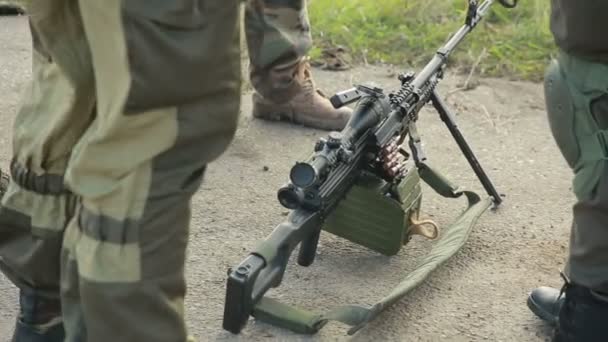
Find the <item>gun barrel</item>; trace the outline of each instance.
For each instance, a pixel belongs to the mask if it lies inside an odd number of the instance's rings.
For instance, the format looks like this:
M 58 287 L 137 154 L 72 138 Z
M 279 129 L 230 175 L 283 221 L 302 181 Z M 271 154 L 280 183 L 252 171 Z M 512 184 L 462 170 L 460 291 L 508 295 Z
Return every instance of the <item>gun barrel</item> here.
M 412 85 L 416 88 L 422 88 L 445 64 L 449 56 L 455 49 L 473 29 L 476 25 L 488 11 L 494 1 L 492 0 L 485 0 L 477 9 L 476 14 L 472 19 L 471 23 L 463 25 L 436 53 L 432 60 L 420 71 L 412 82 Z

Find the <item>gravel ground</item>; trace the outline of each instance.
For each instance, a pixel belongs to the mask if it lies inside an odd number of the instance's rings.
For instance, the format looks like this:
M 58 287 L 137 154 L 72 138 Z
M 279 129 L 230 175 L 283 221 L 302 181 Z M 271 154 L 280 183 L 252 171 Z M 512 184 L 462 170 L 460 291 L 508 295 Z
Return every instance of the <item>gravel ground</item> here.
M 284 182 L 291 164 L 311 151 L 314 141 L 326 133 L 282 123 L 271 123 L 252 120 L 250 94 L 244 94 L 240 128 L 230 149 L 210 167 L 204 184 L 194 198 L 192 228 L 188 264 L 187 320 L 192 333 L 200 340 L 235 340 L 474 341 L 544 341 L 551 331 L 529 312 L 525 304 L 527 292 L 538 285 L 560 286 L 559 272 L 566 254 L 573 197 L 570 192 L 570 173 L 551 138 L 545 116 L 541 85 L 495 79 L 482 79 L 474 90 L 464 92 L 455 90 L 464 77 L 454 76 L 442 83 L 440 90 L 457 113 L 460 127 L 505 199 L 500 209 L 483 215 L 464 249 L 420 287 L 355 336 L 348 337 L 344 326 L 331 323 L 316 336 L 302 337 L 252 320 L 238 338 L 221 329 L 226 270 L 237 263 L 284 218 L 285 212 L 275 200 L 276 191 Z M 417 239 L 392 258 L 384 257 L 324 233 L 316 262 L 311 268 L 301 268 L 292 263 L 282 286 L 272 293 L 282 300 L 321 310 L 345 303 L 371 304 L 389 292 L 428 249 L 431 243 Z M 0 18 L 0 131 L 7 133 L 0 136 L 0 166 L 6 170 L 10 156 L 10 132 L 22 88 L 30 75 L 30 44 L 26 21 L 22 18 Z M 434 111 L 426 110 L 422 113 L 419 127 L 430 162 L 456 183 L 478 190 L 480 186 L 449 134 Z M 337 73 L 315 70 L 316 83 L 329 93 L 346 88 L 356 82 L 374 81 L 389 88 L 396 86 L 395 67 L 358 67 L 350 71 Z M 447 225 L 465 205 L 461 200 L 444 201 L 425 187 L 424 212 L 441 224 Z M 16 291 L 8 281 L 0 276 L 0 337 L 9 338 L 15 312 Z

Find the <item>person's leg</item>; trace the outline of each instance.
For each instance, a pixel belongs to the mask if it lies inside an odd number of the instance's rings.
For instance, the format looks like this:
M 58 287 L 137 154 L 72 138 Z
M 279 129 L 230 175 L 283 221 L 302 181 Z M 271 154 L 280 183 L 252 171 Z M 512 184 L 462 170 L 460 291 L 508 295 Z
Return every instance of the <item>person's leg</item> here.
M 248 0 L 246 8 L 245 24 L 250 62 L 250 80 L 255 91 L 253 95 L 253 117 L 271 120 L 285 120 L 311 127 L 330 130 L 339 130 L 343 128 L 350 117 L 352 111 L 348 108 L 335 109 L 327 98 L 316 87 L 311 74 L 311 70 L 306 56 L 311 48 L 312 42 L 306 0 Z
M 79 0 L 81 13 L 93 60 L 97 100 L 96 118 L 74 148 L 66 174 L 66 184 L 80 199 L 75 217 L 66 229 L 61 261 L 62 268 L 61 281 L 62 305 L 68 342 L 125 341 L 134 342 L 185 341 L 188 335 L 184 320 L 184 302 L 186 287 L 184 272 L 190 215 L 190 200 L 202 180 L 205 167 L 223 152 L 234 136 L 240 103 L 239 0 L 201 1 L 197 0 L 157 1 L 131 0 Z
M 606 322 L 608 314 L 608 168 L 604 168 L 604 172 L 597 186 L 594 190 L 591 198 L 580 200 L 574 207 L 574 221 L 571 234 L 570 250 L 566 272 L 569 278 L 564 290 L 563 297 L 560 301 L 559 317 L 554 339 L 555 342 L 578 341 L 600 342 L 608 340 L 608 326 Z M 593 111 L 608 122 L 608 106 L 603 111 Z M 603 129 L 608 129 L 608 125 L 603 125 Z
M 76 198 L 64 187 L 63 178 L 72 148 L 92 119 L 94 97 L 92 72 L 86 69 L 88 51 L 78 19 L 78 10 L 73 1 L 49 1 L 30 8 L 30 25 L 33 43 L 32 68 L 32 79 L 26 89 L 13 129 L 13 158 L 10 170 L 10 183 L 3 197 L 0 212 L 0 267 L 5 275 L 20 289 L 20 308 L 13 340 L 17 342 L 42 341 L 48 342 L 63 341 L 63 331 L 59 293 L 60 253 L 64 229 L 72 214 Z M 54 39 L 61 35 L 61 42 Z
M 567 163 L 574 171 L 573 189 L 578 199 L 573 211 L 574 216 L 570 244 L 570 251 L 565 272 L 568 280 L 561 296 L 554 296 L 554 313 L 558 312 L 557 327 L 555 337 L 555 341 L 602 340 L 608 339 L 608 326 L 599 324 L 598 315 L 608 313 L 608 301 L 604 300 L 608 291 L 608 169 L 606 165 L 608 158 L 608 65 L 590 62 L 562 53 L 558 61 L 553 62 L 547 72 L 545 82 L 545 93 L 548 115 L 552 133 Z M 550 320 L 555 321 L 554 314 Z M 551 305 L 550 299 L 546 304 Z

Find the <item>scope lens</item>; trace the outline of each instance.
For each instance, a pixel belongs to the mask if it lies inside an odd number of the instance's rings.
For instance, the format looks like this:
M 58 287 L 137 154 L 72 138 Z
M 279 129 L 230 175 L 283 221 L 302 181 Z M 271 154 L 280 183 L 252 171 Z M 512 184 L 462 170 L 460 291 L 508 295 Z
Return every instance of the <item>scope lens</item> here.
M 281 188 L 278 193 L 278 197 L 279 201 L 285 208 L 295 210 L 300 206 L 301 199 L 298 193 L 295 189 L 285 188 Z
M 291 169 L 290 176 L 291 182 L 296 186 L 302 188 L 306 188 L 314 184 L 316 177 L 316 172 L 313 166 L 307 163 L 298 163 Z

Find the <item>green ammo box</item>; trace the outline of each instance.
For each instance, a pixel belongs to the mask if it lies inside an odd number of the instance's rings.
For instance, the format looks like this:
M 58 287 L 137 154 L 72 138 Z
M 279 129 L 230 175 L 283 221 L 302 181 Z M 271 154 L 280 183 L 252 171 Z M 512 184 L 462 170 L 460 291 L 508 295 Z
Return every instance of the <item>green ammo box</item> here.
M 416 218 L 420 208 L 422 194 L 419 175 L 416 168 L 413 164 L 408 165 L 409 170 L 406 177 L 402 179 L 398 185 L 390 184 L 375 175 L 363 174 L 327 219 L 322 229 L 326 231 L 388 256 L 397 254 L 403 245 L 409 241 L 411 225 L 410 217 Z

